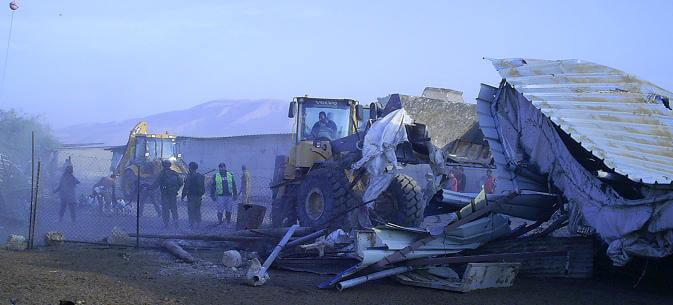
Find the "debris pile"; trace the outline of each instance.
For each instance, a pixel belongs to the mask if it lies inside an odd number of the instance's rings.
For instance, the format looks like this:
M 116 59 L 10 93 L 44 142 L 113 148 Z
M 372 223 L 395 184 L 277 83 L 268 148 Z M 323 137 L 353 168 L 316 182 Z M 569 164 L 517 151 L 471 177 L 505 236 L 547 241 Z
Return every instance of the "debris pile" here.
M 47 232 L 44 237 L 45 243 L 45 245 L 50 246 L 62 246 L 65 240 L 64 235 L 62 232 Z
M 15 235 L 13 234 L 8 237 L 8 240 L 6 246 L 7 250 L 16 251 L 23 251 L 27 249 L 27 242 L 24 236 L 20 235 Z

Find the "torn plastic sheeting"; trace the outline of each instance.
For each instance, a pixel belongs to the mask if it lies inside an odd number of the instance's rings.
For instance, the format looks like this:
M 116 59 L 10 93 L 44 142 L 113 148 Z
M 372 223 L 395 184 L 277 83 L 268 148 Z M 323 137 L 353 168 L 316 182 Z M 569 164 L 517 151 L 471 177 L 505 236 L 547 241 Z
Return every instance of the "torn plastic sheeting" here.
M 499 146 L 504 147 L 506 161 L 511 167 L 497 166 L 498 177 L 506 177 L 508 172 L 513 172 L 517 169 L 526 169 L 526 164 L 530 164 L 527 170 L 535 169 L 539 179 L 530 179 L 527 183 L 537 180 L 539 189 L 547 189 L 547 182 L 557 187 L 568 201 L 571 216 L 570 227 L 575 227 L 579 222 L 584 221 L 594 228 L 610 246 L 608 254 L 616 265 L 622 265 L 628 261 L 628 256 L 633 254 L 659 257 L 672 254 L 670 244 L 665 238 L 666 234 L 657 234 L 653 237 L 637 233 L 653 216 L 655 210 L 668 211 L 668 203 L 631 205 L 631 201 L 624 198 L 611 187 L 599 179 L 578 162 L 564 142 L 553 123 L 519 92 L 510 87 L 507 83 L 503 83 L 497 92 L 493 102 L 479 99 L 480 109 L 488 109 L 498 132 L 499 139 L 489 139 L 492 149 Z M 662 213 L 656 228 L 670 228 L 673 224 L 673 218 Z M 639 241 L 632 240 L 633 235 L 643 239 Z M 647 183 L 640 186 L 647 187 Z M 643 248 L 650 247 L 649 251 Z
M 630 260 L 630 256 L 663 257 L 669 255 L 673 252 L 673 231 L 669 230 L 656 233 L 654 238 L 650 241 L 640 237 L 638 234 L 634 233 L 612 242 L 608 247 L 607 251 L 608 255 L 616 265 L 621 266 L 626 265 Z
M 390 113 L 381 119 L 373 123 L 365 136 L 362 154 L 362 158 L 351 167 L 354 169 L 359 169 L 364 165 L 370 176 L 369 184 L 363 196 L 363 202 L 370 202 L 368 207 L 373 207 L 373 202 L 383 191 L 387 189 L 393 178 L 394 173 L 399 167 L 396 156 L 395 151 L 398 144 L 407 141 L 407 137 L 405 125 L 413 123 L 413 120 L 409 117 L 404 109 L 399 109 Z

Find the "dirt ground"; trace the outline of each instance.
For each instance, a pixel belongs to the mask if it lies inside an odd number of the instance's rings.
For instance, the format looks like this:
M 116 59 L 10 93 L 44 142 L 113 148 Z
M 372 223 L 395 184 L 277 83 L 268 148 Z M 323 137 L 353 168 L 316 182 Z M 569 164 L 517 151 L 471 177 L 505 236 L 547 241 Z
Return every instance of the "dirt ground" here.
M 217 263 L 220 250 L 193 253 L 206 262 L 193 265 L 176 262 L 172 256 L 156 250 L 137 250 L 130 248 L 110 248 L 103 246 L 66 245 L 60 248 L 44 248 L 26 252 L 12 252 L 0 249 L 0 304 L 58 304 L 60 300 L 80 301 L 80 304 L 314 304 L 559 304 L 672 304 L 673 292 L 650 289 L 646 287 L 631 289 L 632 281 L 615 279 L 589 280 L 538 280 L 518 278 L 514 287 L 482 290 L 463 294 L 403 286 L 391 280 L 382 280 L 341 292 L 334 290 L 318 290 L 316 285 L 330 277 L 287 271 L 271 270 L 271 280 L 261 287 L 247 287 L 240 278 L 245 270 L 232 271 Z

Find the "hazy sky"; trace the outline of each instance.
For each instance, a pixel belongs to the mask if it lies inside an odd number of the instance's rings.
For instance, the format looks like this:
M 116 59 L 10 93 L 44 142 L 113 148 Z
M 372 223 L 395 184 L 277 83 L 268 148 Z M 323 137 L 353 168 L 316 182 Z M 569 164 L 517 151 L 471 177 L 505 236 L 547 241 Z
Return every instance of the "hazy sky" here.
M 276 98 L 285 100 L 304 94 L 333 97 L 348 97 L 367 102 L 390 93 L 419 94 L 425 86 L 439 86 L 464 91 L 466 100 L 473 101 L 481 82 L 497 84 L 499 75 L 483 57 L 524 57 L 546 59 L 581 58 L 624 70 L 673 91 L 673 27 L 671 23 L 672 1 L 351 1 L 113 1 L 19 0 L 20 8 L 15 14 L 5 85 L 0 97 L 0 109 L 14 108 L 27 113 L 41 114 L 56 127 L 83 122 L 108 121 L 138 117 L 154 113 L 185 108 L 210 100 L 226 98 Z M 0 16 L 0 66 L 4 59 L 10 16 L 9 10 L 3 3 Z

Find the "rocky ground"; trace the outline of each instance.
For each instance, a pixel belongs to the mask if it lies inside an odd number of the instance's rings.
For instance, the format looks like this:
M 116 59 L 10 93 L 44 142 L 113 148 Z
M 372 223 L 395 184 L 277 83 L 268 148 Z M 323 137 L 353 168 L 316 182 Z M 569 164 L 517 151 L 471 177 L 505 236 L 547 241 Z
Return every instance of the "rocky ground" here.
M 242 281 L 243 269 L 234 271 L 226 268 L 218 262 L 222 250 L 204 250 L 191 253 L 202 261 L 193 265 L 178 262 L 170 255 L 154 249 L 111 248 L 104 246 L 67 245 L 60 248 L 43 248 L 27 252 L 12 252 L 0 249 L 0 304 L 58 304 L 60 300 L 69 300 L 83 304 L 327 304 L 671 304 L 673 293 L 670 289 L 655 289 L 645 282 L 635 289 L 631 288 L 635 278 L 603 278 L 599 280 L 538 280 L 518 278 L 514 287 L 476 291 L 463 294 L 402 286 L 391 280 L 382 280 L 341 292 L 334 290 L 318 290 L 316 284 L 330 277 L 305 273 L 271 270 L 271 280 L 261 287 L 248 287 Z

